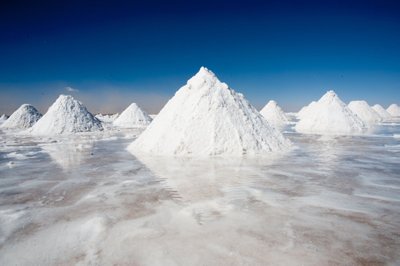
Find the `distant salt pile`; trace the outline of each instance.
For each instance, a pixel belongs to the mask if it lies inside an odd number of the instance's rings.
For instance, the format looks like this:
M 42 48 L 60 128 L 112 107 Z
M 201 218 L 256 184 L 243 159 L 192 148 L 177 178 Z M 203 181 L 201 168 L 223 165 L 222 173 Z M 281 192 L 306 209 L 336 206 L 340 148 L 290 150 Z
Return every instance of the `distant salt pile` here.
M 197 74 L 188 81 L 186 85 L 180 88 L 164 107 L 144 132 L 127 148 L 134 153 L 144 153 L 158 155 L 198 155 L 202 156 L 219 155 L 241 155 L 267 154 L 271 152 L 289 149 L 290 142 L 279 132 L 268 124 L 258 111 L 240 94 L 229 88 L 227 84 L 220 82 L 214 74 L 203 66 Z
M 29 128 L 35 124 L 42 116 L 37 110 L 36 108 L 31 105 L 27 104 L 23 104 L 1 125 L 2 128 L 6 128 L 23 129 Z
M 150 124 L 152 120 L 152 118 L 135 103 L 133 103 L 127 107 L 121 114 L 113 123 L 116 126 L 124 128 L 129 128 L 146 126 Z
M 90 113 L 82 104 L 82 103 L 76 100 L 72 96 L 66 95 L 60 95 L 56 101 L 51 105 L 47 112 L 31 129 L 31 133 L 35 135 L 43 135 L 64 134 L 82 132 L 98 131 L 103 130 L 101 122 Z
M 266 104 L 266 105 L 260 112 L 261 115 L 272 125 L 279 128 L 285 126 L 289 121 L 288 117 L 285 114 L 281 108 L 275 101 L 271 100 Z
M 311 110 L 307 111 L 295 127 L 296 131 L 302 133 L 331 134 L 335 135 L 348 134 L 356 134 L 363 133 L 367 128 L 360 118 L 349 109 L 339 98 L 334 91 L 329 91 L 324 95 L 323 95 L 319 101 L 314 104 Z
M 94 116 L 99 120 L 104 123 L 113 123 L 117 117 L 120 115 L 118 113 L 114 114 L 98 114 Z
M 400 117 L 400 107 L 396 104 L 392 104 L 386 109 L 389 114 L 393 117 Z
M 4 114 L 0 116 L 0 124 L 3 124 L 8 118 L 8 116 Z
M 305 116 L 307 116 L 308 111 L 309 112 L 311 112 L 312 109 L 315 105 L 316 103 L 317 102 L 313 101 L 308 105 L 303 107 L 297 114 L 297 118 L 300 119 Z
M 377 104 L 376 103 L 373 107 L 372 105 L 372 109 L 377 112 L 380 117 L 384 120 L 390 119 L 391 117 L 391 116 L 381 105 Z
M 349 109 L 354 113 L 368 126 L 372 126 L 381 121 L 382 121 L 382 119 L 376 111 L 370 107 L 366 101 L 351 101 L 348 105 Z

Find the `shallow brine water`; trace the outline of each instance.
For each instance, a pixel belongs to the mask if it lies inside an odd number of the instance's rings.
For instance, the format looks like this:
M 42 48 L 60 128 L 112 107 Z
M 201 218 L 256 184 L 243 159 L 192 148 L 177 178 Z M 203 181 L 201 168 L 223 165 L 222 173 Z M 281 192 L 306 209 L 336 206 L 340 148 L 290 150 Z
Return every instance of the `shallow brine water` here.
M 298 134 L 288 130 L 285 134 L 296 146 L 291 152 L 270 158 L 222 158 L 202 159 L 146 157 L 136 157 L 126 151 L 126 146 L 134 140 L 139 131 L 111 132 L 78 135 L 71 138 L 34 138 L 1 132 L 0 161 L 0 265 L 269 265 L 400 265 L 400 124 L 389 123 L 380 126 L 374 135 L 335 138 Z

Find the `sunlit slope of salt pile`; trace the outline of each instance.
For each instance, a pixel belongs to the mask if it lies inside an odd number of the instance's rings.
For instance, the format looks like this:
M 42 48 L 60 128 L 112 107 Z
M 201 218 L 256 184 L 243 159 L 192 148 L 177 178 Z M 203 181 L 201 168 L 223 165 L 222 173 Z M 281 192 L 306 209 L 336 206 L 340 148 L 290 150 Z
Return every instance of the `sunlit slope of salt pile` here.
M 99 120 L 104 123 L 111 123 L 115 121 L 119 115 L 118 113 L 114 114 L 98 114 L 94 116 Z
M 317 102 L 313 101 L 308 105 L 303 107 L 297 114 L 297 118 L 300 119 L 305 116 L 306 116 L 309 111 L 310 113 L 312 109 L 315 105 L 316 103 Z
M 31 105 L 27 104 L 23 104 L 0 126 L 3 128 L 26 129 L 34 125 L 42 116 L 37 110 L 36 108 Z
M 31 133 L 35 135 L 43 135 L 64 134 L 80 132 L 87 132 L 103 130 L 101 122 L 90 113 L 82 104 L 82 103 L 76 100 L 71 95 L 60 95 L 56 101 L 51 105 L 47 112 L 31 129 Z
M 113 123 L 116 126 L 126 128 L 138 127 L 142 126 L 146 126 L 150 124 L 152 120 L 152 118 L 135 103 L 133 103 L 127 107 L 121 114 Z
M 377 104 L 376 104 L 371 108 L 376 112 L 377 112 L 380 117 L 384 120 L 390 119 L 391 117 L 391 116 L 381 105 Z
M 339 98 L 334 91 L 329 91 L 324 95 L 323 95 L 319 101 L 315 103 L 311 110 L 310 110 L 303 116 L 295 127 L 296 131 L 302 133 L 332 134 L 356 134 L 364 132 L 367 128 L 360 118 L 349 109 Z
M 283 126 L 289 122 L 289 120 L 281 108 L 275 101 L 271 100 L 267 104 L 260 112 L 260 113 L 268 122 L 274 126 L 278 127 L 282 127 Z
M 259 113 L 242 95 L 229 88 L 227 84 L 220 82 L 214 73 L 203 67 L 188 81 L 186 85 L 180 88 L 164 107 L 145 131 L 127 148 L 134 153 L 144 153 L 160 155 L 221 155 L 268 154 L 273 151 L 280 151 L 288 149 L 291 144 L 282 134 L 272 127 L 268 123 Z
M 396 104 L 392 104 L 386 109 L 389 114 L 394 117 L 400 117 L 400 107 Z
M 370 107 L 366 101 L 351 101 L 348 105 L 349 109 L 359 117 L 366 125 L 371 126 L 381 121 L 382 121 L 382 119 L 376 111 Z

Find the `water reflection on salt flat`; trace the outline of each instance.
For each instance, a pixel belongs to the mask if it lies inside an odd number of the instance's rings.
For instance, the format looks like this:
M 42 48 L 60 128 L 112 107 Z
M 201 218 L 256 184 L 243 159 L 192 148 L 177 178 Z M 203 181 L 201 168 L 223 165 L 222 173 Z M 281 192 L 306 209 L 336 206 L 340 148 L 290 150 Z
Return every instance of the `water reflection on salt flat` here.
M 92 151 L 94 143 L 94 140 L 88 140 L 84 141 L 80 140 L 69 140 L 65 141 L 41 144 L 40 146 L 51 158 L 55 162 L 62 168 L 66 170 L 71 169 L 75 167 L 79 167 L 79 165 L 84 163 L 86 159 L 93 155 Z
M 378 136 L 328 137 L 291 133 L 286 134 L 294 142 L 295 149 L 274 158 L 213 158 L 209 159 L 150 157 L 129 154 L 125 149 L 132 139 L 118 138 L 81 138 L 51 142 L 32 143 L 22 151 L 17 140 L 8 145 L 0 162 L 0 242 L 0 264 L 5 265 L 27 265 L 82 264 L 105 265 L 115 264 L 166 265 L 354 265 L 398 263 L 400 242 L 400 204 L 399 154 L 387 148 L 400 144 L 398 139 Z M 13 168 L 3 167 L 15 153 L 20 153 L 27 157 Z M 26 155 L 38 149 L 42 151 L 30 156 Z M 399 132 L 392 128 L 383 132 Z
M 396 230 L 400 228 L 398 197 L 400 186 L 398 173 L 399 165 L 393 162 L 393 158 L 378 139 L 359 137 L 327 137 L 291 135 L 298 148 L 276 160 L 244 159 L 240 160 L 217 158 L 206 160 L 174 158 L 159 158 L 138 156 L 139 160 L 157 176 L 165 180 L 165 185 L 173 190 L 182 200 L 182 210 L 203 227 L 203 231 L 214 230 L 230 244 L 240 240 L 259 247 L 265 256 L 255 261 L 262 263 L 263 259 L 273 264 L 296 264 L 293 259 L 298 256 L 302 257 L 305 264 L 341 264 L 351 262 L 351 264 L 378 263 L 386 260 L 381 257 L 381 252 L 387 252 L 387 256 L 397 259 L 396 250 L 399 246 L 399 236 Z M 375 176 L 391 186 L 376 185 L 369 180 Z M 231 250 L 241 254 L 250 251 L 244 248 L 237 250 L 235 244 Z M 216 230 L 215 223 L 219 223 L 220 228 Z M 244 258 L 241 262 L 249 262 Z
M 251 194 L 247 192 L 250 188 L 261 176 L 259 170 L 261 168 L 267 167 L 284 155 L 275 158 L 271 157 L 246 159 L 240 158 L 222 158 L 204 159 L 164 157 L 153 157 L 137 155 L 137 159 L 142 163 L 155 175 L 163 180 L 163 185 L 170 191 L 174 193 L 174 197 L 184 204 L 188 211 L 193 213 L 194 217 L 200 223 L 205 219 L 211 219 L 222 215 L 232 209 L 235 202 L 246 201 Z

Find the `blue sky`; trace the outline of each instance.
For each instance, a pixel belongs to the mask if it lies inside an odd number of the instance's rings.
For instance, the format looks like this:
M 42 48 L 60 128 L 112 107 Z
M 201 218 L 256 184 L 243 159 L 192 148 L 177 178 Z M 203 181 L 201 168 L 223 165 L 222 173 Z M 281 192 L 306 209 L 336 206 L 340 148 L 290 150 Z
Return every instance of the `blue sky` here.
M 131 102 L 136 102 L 150 112 L 157 112 L 176 90 L 202 66 L 206 66 L 235 90 L 243 93 L 253 105 L 260 109 L 269 99 L 275 99 L 288 111 L 296 110 L 321 96 L 327 89 L 334 89 L 345 102 L 355 99 L 365 99 L 371 104 L 380 103 L 385 106 L 393 102 L 400 103 L 400 3 L 393 1 L 200 1 L 95 1 L 42 1 L 22 4 L 17 2 L 0 5 L 0 113 L 10 113 L 22 103 L 30 102 L 44 112 L 59 93 L 70 93 L 82 101 L 94 112 L 120 112 Z M 78 91 L 68 92 L 66 87 L 73 88 Z

